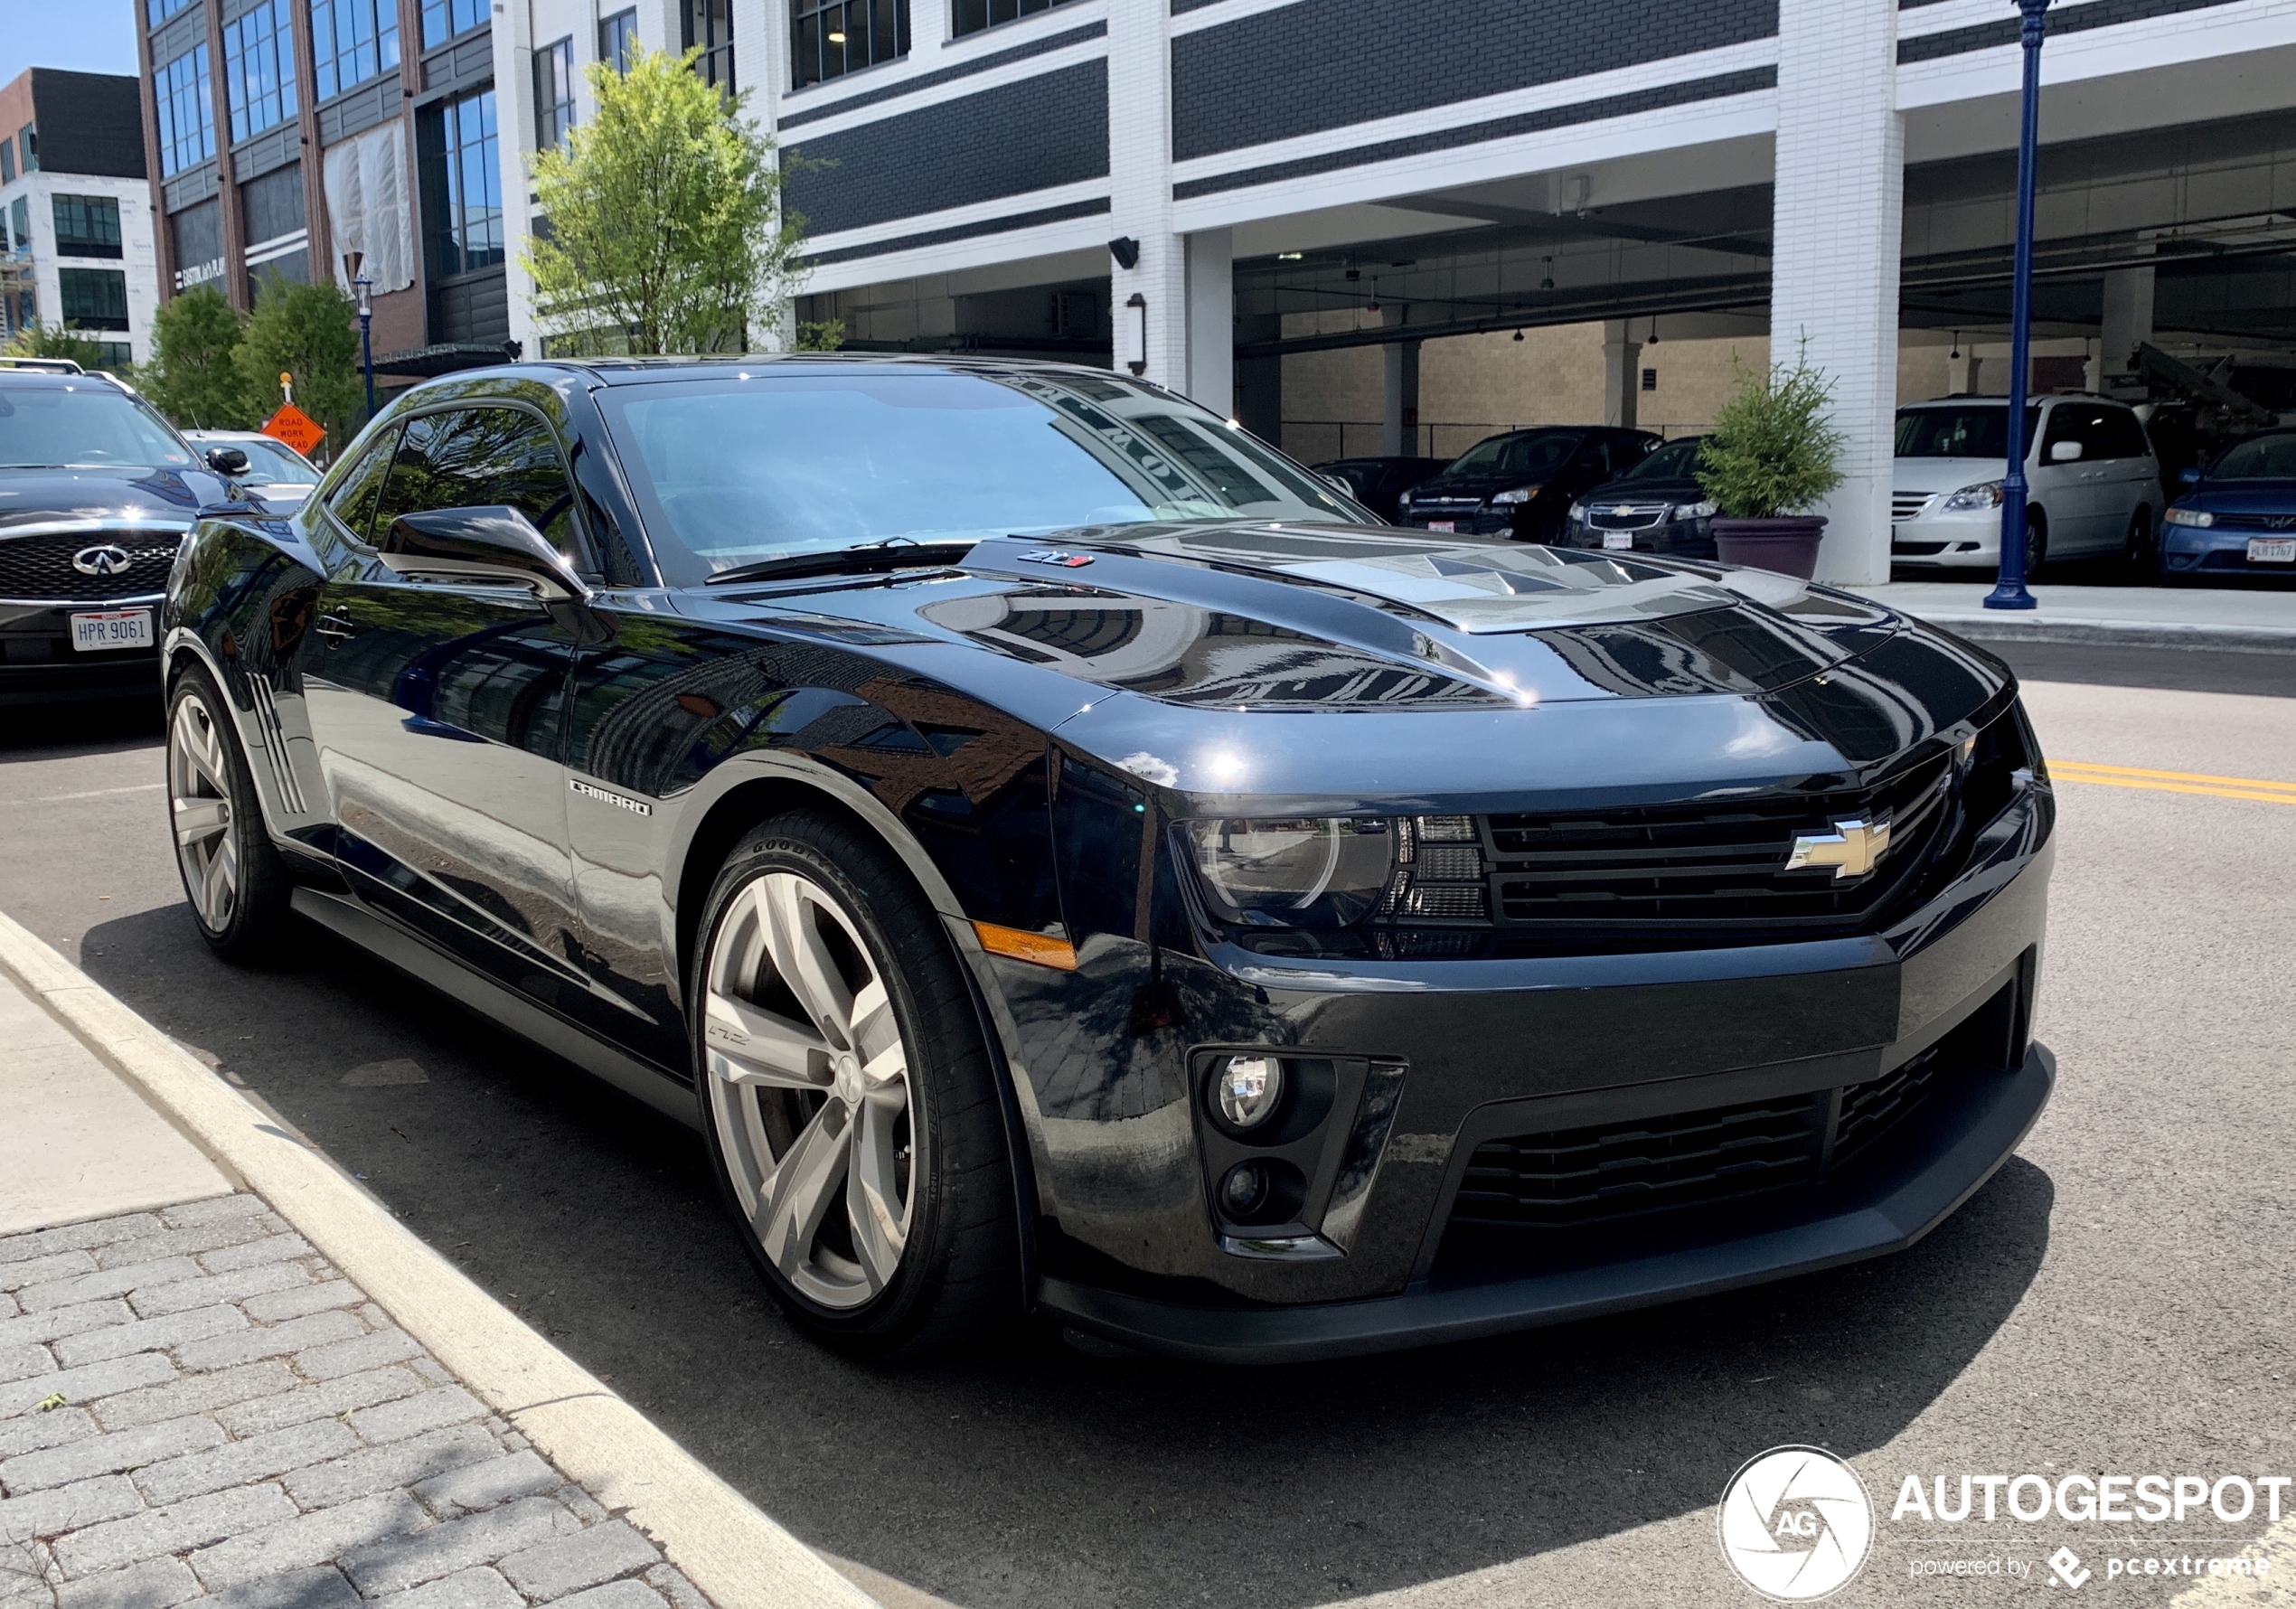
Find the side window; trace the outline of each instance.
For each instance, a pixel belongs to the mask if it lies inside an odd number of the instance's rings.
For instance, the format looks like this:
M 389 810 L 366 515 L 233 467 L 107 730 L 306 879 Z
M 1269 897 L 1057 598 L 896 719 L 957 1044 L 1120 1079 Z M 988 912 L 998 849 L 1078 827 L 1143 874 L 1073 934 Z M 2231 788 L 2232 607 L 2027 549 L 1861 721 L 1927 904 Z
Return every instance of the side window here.
M 2150 451 L 2141 424 L 2131 411 L 2118 407 L 2101 409 L 2101 420 L 2098 431 L 2099 445 L 2095 450 L 2099 456 L 2118 459 L 2140 458 Z
M 378 531 L 405 513 L 447 508 L 499 505 L 516 507 L 578 568 L 588 569 L 575 519 L 573 488 L 550 430 L 539 416 L 511 407 L 476 407 L 419 416 L 408 423 L 377 516 Z
M 2076 403 L 2061 403 L 2049 409 L 2041 450 L 2045 464 L 2053 448 L 2062 442 L 2079 442 L 2083 447 L 2084 458 L 2096 456 L 2091 426 L 2094 410 L 2084 405 Z
M 371 542 L 372 520 L 382 485 L 391 465 L 393 451 L 399 432 L 395 428 L 381 434 L 339 483 L 328 501 L 329 511 L 362 543 Z

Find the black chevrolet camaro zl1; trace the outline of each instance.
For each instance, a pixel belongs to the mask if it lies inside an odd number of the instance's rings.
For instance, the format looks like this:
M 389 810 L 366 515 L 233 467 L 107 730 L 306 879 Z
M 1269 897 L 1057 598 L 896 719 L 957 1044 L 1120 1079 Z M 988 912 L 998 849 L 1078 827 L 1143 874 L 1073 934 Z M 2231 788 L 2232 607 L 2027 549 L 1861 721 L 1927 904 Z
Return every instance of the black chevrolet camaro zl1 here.
M 1473 1336 L 1723 1289 L 1906 1247 L 1958 1207 L 2008 1158 L 2048 1097 L 2054 1064 L 2029 1036 L 2052 847 L 2050 785 L 2008 670 L 1980 650 L 1860 598 L 1755 570 L 1386 529 L 1313 474 L 1173 393 L 1102 371 L 1008 362 L 803 356 L 516 364 L 421 385 L 384 411 L 298 511 L 203 519 L 177 557 L 163 616 L 174 840 L 200 930 L 227 957 L 251 956 L 311 920 L 699 1129 L 745 1244 L 780 1301 L 818 1336 L 874 1356 L 944 1345 L 1023 1311 L 1131 1346 L 1204 1359 L 1292 1360 Z

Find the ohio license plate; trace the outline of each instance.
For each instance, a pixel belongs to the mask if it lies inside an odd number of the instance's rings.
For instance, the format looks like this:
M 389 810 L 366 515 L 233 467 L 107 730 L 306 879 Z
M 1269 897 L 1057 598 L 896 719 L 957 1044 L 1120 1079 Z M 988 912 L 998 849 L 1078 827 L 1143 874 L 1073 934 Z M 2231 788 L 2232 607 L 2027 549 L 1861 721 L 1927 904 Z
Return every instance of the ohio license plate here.
M 2253 563 L 2277 563 L 2296 565 L 2296 538 L 2282 539 L 2251 539 L 2247 544 L 2247 560 Z
M 1604 550 L 1633 550 L 1634 543 L 1632 532 L 1604 532 L 1603 544 Z
M 1426 529 L 1432 532 L 1456 533 L 1456 521 L 1431 521 L 1427 524 Z
M 70 617 L 74 649 L 81 653 L 151 647 L 155 644 L 152 612 L 148 609 L 128 609 L 107 611 L 72 613 Z

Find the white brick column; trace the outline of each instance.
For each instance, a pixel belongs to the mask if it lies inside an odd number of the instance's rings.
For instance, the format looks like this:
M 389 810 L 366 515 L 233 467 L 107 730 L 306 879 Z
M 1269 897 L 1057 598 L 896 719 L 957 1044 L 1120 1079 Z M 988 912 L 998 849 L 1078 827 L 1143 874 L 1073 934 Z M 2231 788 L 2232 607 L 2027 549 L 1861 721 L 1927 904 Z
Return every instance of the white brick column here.
M 1774 364 L 1792 365 L 1800 355 L 1824 372 L 1833 386 L 1833 422 L 1847 438 L 1839 465 L 1844 481 L 1817 511 L 1830 518 L 1817 574 L 1828 580 L 1887 580 L 1903 185 L 1903 122 L 1894 105 L 1897 0 L 1781 0 L 1770 353 Z
M 1109 160 L 1111 188 L 1110 238 L 1128 237 L 1139 242 L 1139 259 L 1131 269 L 1111 261 L 1111 328 L 1115 333 L 1115 362 L 1123 367 L 1132 314 L 1127 304 L 1136 293 L 1145 301 L 1147 331 L 1145 379 L 1183 391 L 1189 387 L 1186 247 L 1172 227 L 1168 0 L 1108 0 Z

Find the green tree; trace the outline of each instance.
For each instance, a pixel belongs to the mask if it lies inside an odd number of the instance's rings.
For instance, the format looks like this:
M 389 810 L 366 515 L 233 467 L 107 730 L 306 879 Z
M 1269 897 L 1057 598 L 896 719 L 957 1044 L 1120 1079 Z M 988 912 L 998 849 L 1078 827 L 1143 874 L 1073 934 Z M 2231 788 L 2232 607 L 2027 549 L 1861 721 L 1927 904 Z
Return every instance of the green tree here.
M 149 399 L 180 427 L 193 428 L 247 428 L 259 422 L 254 399 L 236 354 L 247 321 L 212 286 L 202 286 L 174 297 L 160 308 L 153 320 L 152 359 L 138 373 L 138 383 Z
M 354 303 L 333 279 L 310 284 L 292 282 L 274 273 L 265 278 L 237 350 L 237 362 L 258 416 L 267 417 L 285 400 L 278 377 L 283 372 L 292 374 L 296 405 L 328 432 L 323 453 L 330 456 L 348 443 L 364 420 Z
M 775 328 L 802 237 L 800 224 L 785 212 L 774 142 L 741 116 L 747 96 L 729 99 L 691 70 L 698 52 L 679 57 L 640 50 L 622 75 L 602 61 L 586 69 L 598 107 L 592 120 L 573 129 L 563 147 L 540 152 L 531 159 L 534 196 L 547 224 L 533 233 L 522 260 L 532 279 L 531 306 L 553 350 L 570 353 L 691 353 L 744 350 Z
M 1800 355 L 1792 367 L 1778 363 L 1764 372 L 1739 368 L 1734 393 L 1716 415 L 1712 431 L 1701 447 L 1696 475 L 1702 488 L 1726 517 L 1758 519 L 1806 512 L 1843 479 L 1835 464 L 1846 438 L 1830 422 L 1831 381 Z
M 34 323 L 19 331 L 5 348 L 5 356 L 67 359 L 79 363 L 84 369 L 91 372 L 104 366 L 104 355 L 99 339 L 71 327 Z

